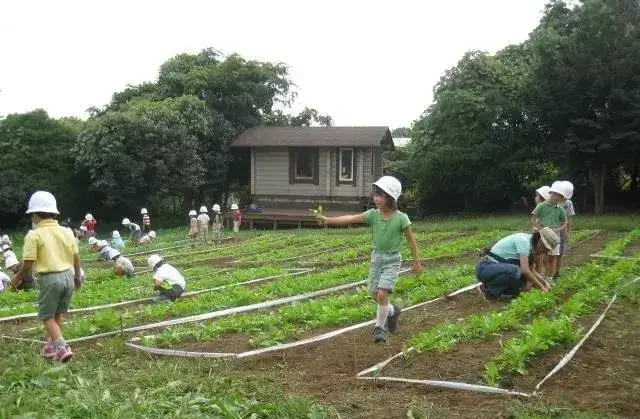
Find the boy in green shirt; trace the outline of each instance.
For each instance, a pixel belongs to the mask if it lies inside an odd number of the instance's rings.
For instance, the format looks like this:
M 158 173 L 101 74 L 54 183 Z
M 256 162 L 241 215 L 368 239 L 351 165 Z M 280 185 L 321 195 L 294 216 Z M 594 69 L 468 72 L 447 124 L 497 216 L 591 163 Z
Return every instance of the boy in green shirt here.
M 393 292 L 398 276 L 402 261 L 400 251 L 402 247 L 402 235 L 406 237 L 413 259 L 412 269 L 415 274 L 423 273 L 423 268 L 420 263 L 417 245 L 411 227 L 411 223 L 407 215 L 397 210 L 397 200 L 401 194 L 401 184 L 396 178 L 389 176 L 384 176 L 373 184 L 373 198 L 376 208 L 357 215 L 350 215 L 328 218 L 321 215 L 317 217 L 319 222 L 323 224 L 336 224 L 367 223 L 372 227 L 373 241 L 373 247 L 368 287 L 373 299 L 378 302 L 375 326 L 373 330 L 373 338 L 374 342 L 386 341 L 385 330 L 385 323 L 389 331 L 394 332 L 397 328 L 397 321 L 401 311 L 399 306 L 390 304 L 388 295 Z
M 561 205 L 562 201 L 564 200 L 563 191 L 559 186 L 558 182 L 554 182 L 549 191 L 549 197 L 546 201 L 539 203 L 533 211 L 531 219 L 534 231 L 540 230 L 544 227 L 549 227 L 558 235 L 562 233 L 565 229 L 567 224 L 567 220 L 565 212 Z M 558 244 L 545 259 L 545 263 L 546 273 L 548 277 L 554 277 L 557 264 L 556 259 L 560 257 L 560 246 Z

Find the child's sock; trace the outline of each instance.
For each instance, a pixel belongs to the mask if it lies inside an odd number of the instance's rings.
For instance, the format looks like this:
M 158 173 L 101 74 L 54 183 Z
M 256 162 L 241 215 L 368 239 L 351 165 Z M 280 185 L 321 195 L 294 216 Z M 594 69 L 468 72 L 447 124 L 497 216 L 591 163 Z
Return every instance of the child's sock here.
M 390 305 L 389 304 L 383 305 L 378 304 L 377 308 L 376 321 L 376 327 L 384 327 L 385 324 L 389 313 L 389 309 Z
M 66 345 L 66 343 L 63 337 L 61 335 L 61 337 L 53 341 L 53 345 L 55 349 L 57 349 Z

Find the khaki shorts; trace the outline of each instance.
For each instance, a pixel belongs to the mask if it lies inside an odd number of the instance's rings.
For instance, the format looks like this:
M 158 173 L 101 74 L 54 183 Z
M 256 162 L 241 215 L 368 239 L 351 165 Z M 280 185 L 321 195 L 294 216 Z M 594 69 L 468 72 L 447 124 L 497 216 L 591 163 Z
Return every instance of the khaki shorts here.
M 68 270 L 63 272 L 43 274 L 39 274 L 37 282 L 40 290 L 38 301 L 38 318 L 43 321 L 53 318 L 55 315 L 65 313 L 69 310 L 70 303 L 75 286 L 74 281 L 74 270 Z
M 392 293 L 395 287 L 401 267 L 402 260 L 400 252 L 392 253 L 382 253 L 373 251 L 371 255 L 371 263 L 368 281 L 368 288 L 370 295 L 376 292 L 378 288 L 384 289 Z

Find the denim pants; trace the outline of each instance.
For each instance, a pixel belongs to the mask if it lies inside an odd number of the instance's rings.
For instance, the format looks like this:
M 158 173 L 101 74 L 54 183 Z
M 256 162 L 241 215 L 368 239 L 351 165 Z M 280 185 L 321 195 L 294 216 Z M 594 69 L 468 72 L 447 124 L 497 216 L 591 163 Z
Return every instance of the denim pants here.
M 485 285 L 488 296 L 496 299 L 502 296 L 516 296 L 525 288 L 526 282 L 519 266 L 507 263 L 497 263 L 484 256 L 476 265 L 476 278 Z

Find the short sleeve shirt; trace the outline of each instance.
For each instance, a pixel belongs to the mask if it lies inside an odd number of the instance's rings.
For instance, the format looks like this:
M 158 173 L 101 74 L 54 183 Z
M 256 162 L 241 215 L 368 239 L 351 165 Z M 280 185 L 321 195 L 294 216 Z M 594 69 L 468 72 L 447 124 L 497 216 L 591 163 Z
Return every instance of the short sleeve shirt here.
M 560 226 L 566 221 L 566 217 L 564 209 L 558 204 L 555 204 L 548 201 L 544 201 L 536 206 L 532 214 L 536 216 L 542 226 L 546 227 L 555 228 Z
M 366 223 L 372 227 L 373 245 L 373 249 L 378 252 L 387 253 L 400 252 L 402 245 L 403 233 L 405 229 L 411 225 L 411 222 L 406 214 L 399 211 L 395 211 L 390 219 L 384 220 L 380 211 L 376 209 L 371 209 L 363 213 Z
M 575 216 L 575 213 L 574 206 L 571 200 L 567 199 L 561 204 L 561 205 L 565 213 L 566 218 L 567 217 L 571 216 Z
M 23 249 L 23 259 L 26 261 L 34 261 L 34 271 L 37 273 L 43 273 L 62 272 L 73 268 L 74 259 L 74 255 L 79 253 L 76 240 L 69 234 L 67 228 L 59 226 L 56 220 L 49 219 L 40 221 L 33 230 L 29 231 L 25 237 Z
M 518 260 L 521 257 L 528 257 L 531 252 L 531 234 L 523 233 L 516 233 L 505 237 L 500 240 L 491 248 L 491 252 L 500 257 L 506 259 L 514 259 Z
M 184 290 L 186 282 L 184 278 L 177 269 L 172 266 L 168 264 L 164 264 L 159 267 L 153 275 L 153 279 L 169 285 L 180 285 Z

